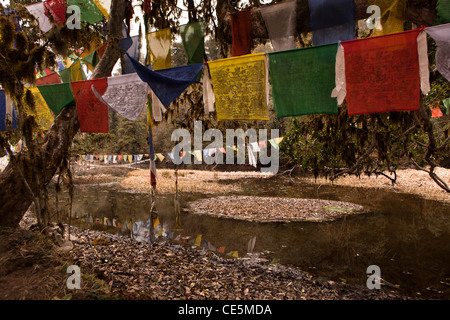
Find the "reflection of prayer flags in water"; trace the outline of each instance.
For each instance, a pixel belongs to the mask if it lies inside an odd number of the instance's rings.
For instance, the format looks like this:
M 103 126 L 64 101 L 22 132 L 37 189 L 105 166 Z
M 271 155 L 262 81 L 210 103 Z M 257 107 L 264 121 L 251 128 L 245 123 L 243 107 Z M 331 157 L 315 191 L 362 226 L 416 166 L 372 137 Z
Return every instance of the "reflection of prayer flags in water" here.
M 266 103 L 265 66 L 265 61 L 264 54 L 252 54 L 247 56 L 236 57 L 213 61 L 208 63 L 210 69 L 212 82 L 214 90 L 217 114 L 217 120 L 269 120 L 267 104 Z
M 159 217 L 155 217 L 157 218 L 153 219 L 153 227 L 155 228 L 159 225 L 160 225 Z
M 266 26 L 272 46 L 273 46 L 274 51 L 280 51 L 294 49 L 297 47 L 296 39 L 296 29 L 297 25 L 296 18 L 296 11 L 297 1 L 287 1 L 268 6 L 262 7 L 260 10 Z M 280 23 L 281 20 L 284 23 Z
M 137 120 L 146 106 L 148 93 L 148 87 L 147 83 L 143 82 L 136 73 L 112 77 L 107 77 L 107 88 L 104 94 L 100 95 L 94 90 L 94 94 L 104 103 L 127 119 L 133 121 Z
M 436 67 L 443 77 L 450 81 L 450 24 L 445 24 L 447 25 L 443 25 L 427 28 L 425 28 L 426 33 L 431 36 L 438 46 L 435 57 L 436 59 Z
M 177 67 L 155 71 L 149 69 L 134 59 L 128 56 L 141 80 L 147 82 L 153 91 L 164 105 L 167 106 L 181 95 L 188 86 L 195 82 L 199 72 L 203 69 L 203 64 L 199 64 Z
M 146 35 L 147 39 L 147 43 L 148 59 L 147 64 L 153 64 L 153 70 L 156 70 L 170 68 L 172 63 L 171 57 L 171 53 L 172 35 L 170 28 L 166 28 L 155 32 L 149 33 Z
M 349 116 L 364 114 L 400 111 L 414 111 L 419 109 L 421 82 L 422 80 L 422 92 L 426 92 L 429 85 L 428 62 L 426 51 L 426 40 L 424 47 L 418 45 L 418 41 L 423 44 L 424 31 L 419 37 L 419 29 L 411 31 L 377 37 L 342 42 L 343 50 L 343 56 L 338 53 L 336 66 L 343 65 L 345 70 L 336 70 L 336 87 L 333 91 L 333 96 L 338 96 L 338 100 L 343 100 L 345 94 L 341 95 L 336 92 L 343 91 L 346 95 L 348 112 Z M 344 90 L 338 87 L 342 82 L 345 86 Z M 338 62 L 344 56 L 345 63 Z M 419 62 L 423 68 L 419 68 Z
M 71 82 L 72 89 L 76 102 L 81 132 L 87 132 L 108 133 L 109 129 L 108 114 L 108 107 L 96 97 L 91 88 L 93 86 L 98 93 L 103 95 L 107 88 L 107 78 L 100 78 L 86 81 Z
M 201 242 L 202 236 L 200 233 L 199 236 L 198 234 L 195 240 L 194 245 L 199 247 L 201 246 Z
M 256 241 L 256 236 L 252 238 L 251 238 L 248 243 L 247 251 L 248 253 L 252 253 L 254 249 Z
M 178 27 L 179 33 L 181 37 L 182 41 L 188 60 L 188 64 L 196 64 L 204 62 L 204 43 L 205 25 L 204 21 L 197 22 L 191 23 Z
M 373 36 L 395 33 L 404 31 L 405 14 L 406 6 L 406 0 L 367 0 L 367 6 L 374 5 L 380 6 L 381 14 L 381 24 L 382 30 L 373 29 Z
M 251 11 L 249 8 L 248 10 L 244 10 L 233 13 L 230 14 L 231 23 L 232 41 L 232 56 L 238 56 L 248 54 L 251 52 L 252 42 L 251 32 L 252 30 L 252 16 Z
M 0 90 L 0 131 L 8 131 L 10 130 L 17 129 L 17 123 L 16 118 L 17 118 L 13 105 L 13 103 L 9 96 L 2 90 Z
M 319 45 L 354 39 L 356 17 L 355 19 L 356 10 L 353 0 L 309 0 L 308 2 L 310 13 L 310 25 L 312 32 L 313 44 Z
M 278 118 L 314 114 L 337 114 L 338 110 L 337 102 L 335 98 L 331 98 L 330 95 L 335 85 L 335 71 L 337 44 L 329 44 L 331 45 L 316 46 L 288 51 L 271 53 L 269 55 L 270 71 L 274 104 L 274 108 Z

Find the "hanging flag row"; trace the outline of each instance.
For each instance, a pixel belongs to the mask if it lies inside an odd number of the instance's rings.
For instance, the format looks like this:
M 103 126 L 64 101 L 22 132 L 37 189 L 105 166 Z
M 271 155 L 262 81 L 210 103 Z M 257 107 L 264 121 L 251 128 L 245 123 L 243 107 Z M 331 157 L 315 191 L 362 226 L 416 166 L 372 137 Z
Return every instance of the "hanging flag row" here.
M 41 116 L 45 114 L 45 102 L 56 117 L 66 105 L 76 102 L 81 132 L 109 132 L 108 106 L 129 120 L 136 120 L 146 107 L 149 88 L 152 92 L 152 115 L 155 121 L 160 121 L 165 108 L 176 99 L 189 86 L 197 80 L 203 70 L 204 98 L 206 112 L 217 110 L 217 120 L 268 120 L 268 92 L 272 90 L 275 111 L 278 118 L 314 114 L 335 114 L 345 98 L 349 115 L 355 115 L 384 112 L 419 110 L 420 92 L 427 94 L 430 89 L 427 50 L 426 32 L 439 44 L 436 56 L 438 70 L 445 76 L 449 77 L 450 33 L 450 24 L 433 27 L 374 37 L 345 41 L 338 43 L 270 53 L 252 54 L 167 69 L 151 70 L 127 54 L 129 61 L 136 72 L 120 76 L 43 85 L 31 90 L 38 106 L 42 106 Z M 14 128 L 11 105 L 1 98 L 5 105 L 2 122 Z M 50 123 L 48 113 L 42 117 L 48 119 L 42 124 L 43 130 Z
M 117 164 L 139 162 L 144 159 L 158 160 L 162 162 L 166 157 L 161 153 L 153 153 L 153 157 L 149 154 L 138 154 L 130 155 L 132 154 L 110 155 L 101 155 L 95 154 L 79 155 L 81 161 L 92 161 L 97 160 L 106 164 Z M 259 152 L 263 149 L 269 146 L 279 150 L 279 145 L 283 139 L 283 137 L 277 137 L 279 138 L 270 139 L 266 141 L 260 141 L 251 143 L 247 146 L 247 150 L 249 159 L 249 164 L 256 167 L 257 163 L 253 153 Z M 192 155 L 199 161 L 203 161 L 204 158 L 213 157 L 218 151 L 224 154 L 228 151 L 237 151 L 240 146 L 227 146 L 220 148 L 211 148 L 200 150 L 194 150 L 186 152 L 180 150 L 180 157 L 182 158 L 187 155 Z M 173 160 L 174 158 L 173 153 L 167 153 L 168 157 Z
M 109 13 L 111 4 L 111 0 L 47 0 L 45 1 L 39 2 L 25 6 L 26 9 L 38 20 L 39 26 L 42 32 L 46 33 L 52 29 L 53 25 L 62 25 L 66 23 L 67 15 L 66 16 L 68 6 L 77 6 L 80 10 L 80 21 L 92 24 L 103 21 L 104 17 L 109 18 Z

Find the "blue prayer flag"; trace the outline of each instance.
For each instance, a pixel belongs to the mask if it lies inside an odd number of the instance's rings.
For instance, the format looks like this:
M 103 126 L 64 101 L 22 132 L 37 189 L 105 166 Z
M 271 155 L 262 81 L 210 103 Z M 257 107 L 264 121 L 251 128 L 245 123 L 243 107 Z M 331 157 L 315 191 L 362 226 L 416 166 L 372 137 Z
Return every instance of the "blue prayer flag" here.
M 8 98 L 3 90 L 0 90 L 0 131 L 5 131 L 10 130 L 17 129 L 17 123 L 16 119 L 17 117 L 12 101 Z
M 139 36 L 132 36 L 134 37 L 129 37 L 121 39 L 120 41 L 120 45 L 123 50 L 130 56 L 134 59 L 138 61 L 140 56 L 139 47 Z M 122 69 L 122 74 L 126 74 L 133 73 L 135 72 L 134 68 L 132 64 L 126 56 L 125 59 L 124 65 Z
M 184 66 L 164 69 L 154 71 L 149 69 L 134 59 L 127 53 L 127 55 L 131 62 L 136 72 L 143 81 L 148 83 L 152 90 L 163 104 L 166 107 L 183 93 L 186 88 L 196 81 L 198 75 L 202 70 L 204 64 L 203 63 Z
M 308 0 L 310 12 L 310 27 L 312 31 L 313 41 L 313 45 L 319 45 L 343 41 L 351 40 L 355 38 L 356 8 L 353 0 Z

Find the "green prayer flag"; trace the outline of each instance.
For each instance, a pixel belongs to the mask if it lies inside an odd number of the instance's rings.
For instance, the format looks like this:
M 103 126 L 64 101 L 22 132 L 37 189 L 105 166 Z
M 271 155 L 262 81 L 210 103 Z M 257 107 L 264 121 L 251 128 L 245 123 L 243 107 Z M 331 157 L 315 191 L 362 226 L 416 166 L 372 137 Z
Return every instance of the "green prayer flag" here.
M 446 98 L 448 99 L 443 100 L 443 103 L 446 109 L 446 114 L 449 115 L 450 115 L 450 98 Z
M 97 23 L 103 20 L 103 15 L 96 5 L 92 0 L 67 0 L 68 5 L 74 5 L 79 7 L 81 12 L 81 21 L 93 24 Z
M 278 118 L 315 114 L 337 114 L 338 107 L 336 98 L 331 98 L 331 94 L 335 86 L 335 67 L 337 48 L 337 43 L 317 46 L 298 49 L 269 53 L 270 79 L 271 77 L 272 91 L 275 111 Z
M 82 61 L 90 65 L 94 68 L 99 62 L 99 58 L 98 54 L 96 50 L 95 50 L 88 55 L 82 59 Z
M 59 83 L 61 84 L 43 85 L 37 87 L 49 107 L 56 116 L 61 112 L 63 108 L 70 104 L 75 102 L 70 83 Z
M 436 7 L 436 9 L 437 17 L 436 15 L 435 25 L 441 24 L 450 23 L 450 1 L 448 0 L 438 0 Z
M 63 83 L 69 83 L 71 80 L 71 72 L 70 67 L 62 70 L 61 70 L 58 72 L 61 79 Z
M 191 23 L 179 27 L 179 32 L 181 36 L 182 42 L 188 58 L 188 64 L 194 64 L 203 63 L 204 59 L 204 53 L 205 51 L 204 46 L 205 24 L 204 20 L 199 22 Z

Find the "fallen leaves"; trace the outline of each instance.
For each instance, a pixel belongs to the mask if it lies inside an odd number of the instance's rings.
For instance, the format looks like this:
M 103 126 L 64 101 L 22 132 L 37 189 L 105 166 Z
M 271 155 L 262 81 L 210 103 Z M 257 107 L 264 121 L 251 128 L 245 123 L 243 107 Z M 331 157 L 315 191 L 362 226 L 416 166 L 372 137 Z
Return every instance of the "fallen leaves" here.
M 328 221 L 337 219 L 343 216 L 362 212 L 363 207 L 355 204 L 339 201 L 312 199 L 289 198 L 273 197 L 239 196 L 220 196 L 211 198 L 201 199 L 188 204 L 190 211 L 195 214 L 204 214 L 213 216 L 256 221 L 262 222 L 295 221 Z

